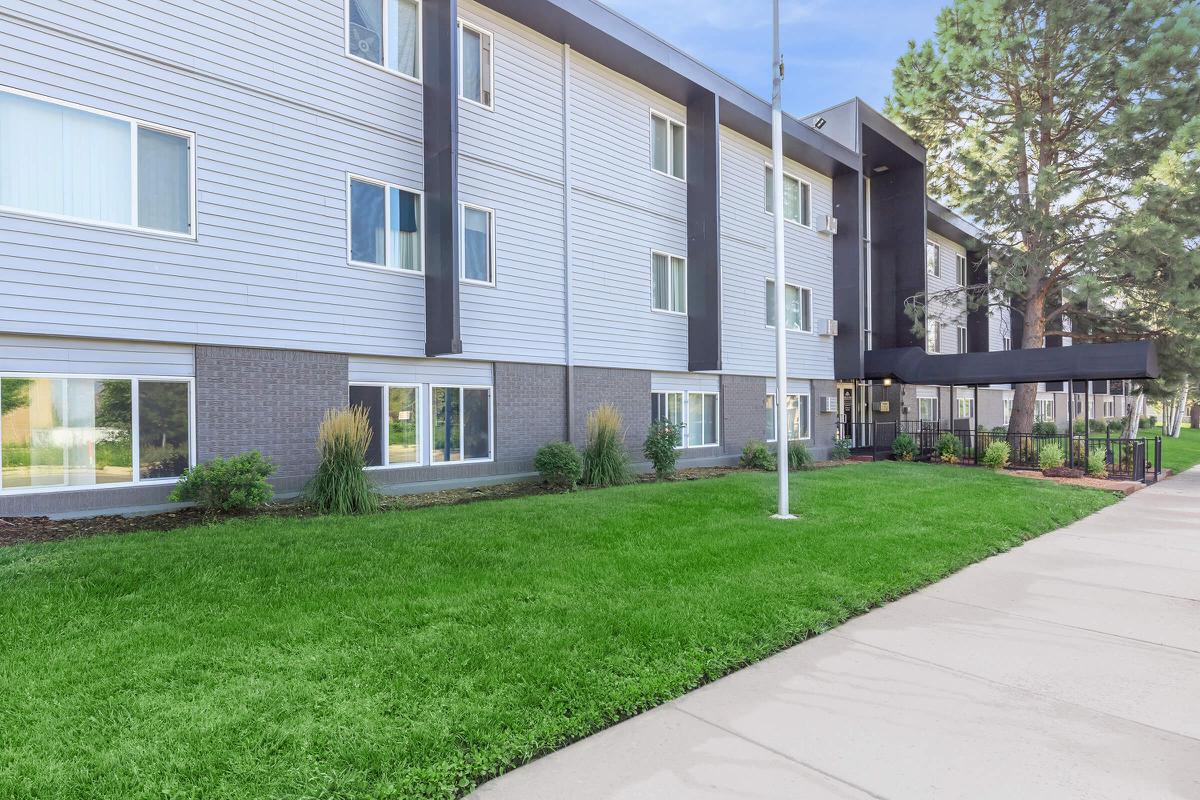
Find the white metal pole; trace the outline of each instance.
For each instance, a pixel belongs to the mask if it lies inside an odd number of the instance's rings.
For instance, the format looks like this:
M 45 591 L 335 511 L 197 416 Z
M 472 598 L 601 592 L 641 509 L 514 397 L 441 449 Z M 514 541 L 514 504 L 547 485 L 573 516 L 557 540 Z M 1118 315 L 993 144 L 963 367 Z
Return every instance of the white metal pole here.
M 775 279 L 776 369 L 776 436 L 778 451 L 778 508 L 774 517 L 778 519 L 793 519 L 790 509 L 788 477 L 788 453 L 787 408 L 788 382 L 786 344 L 785 290 L 786 280 L 784 251 L 783 164 L 782 97 L 783 62 L 781 53 L 779 0 L 773 0 L 773 64 L 772 131 L 773 198 L 775 246 Z

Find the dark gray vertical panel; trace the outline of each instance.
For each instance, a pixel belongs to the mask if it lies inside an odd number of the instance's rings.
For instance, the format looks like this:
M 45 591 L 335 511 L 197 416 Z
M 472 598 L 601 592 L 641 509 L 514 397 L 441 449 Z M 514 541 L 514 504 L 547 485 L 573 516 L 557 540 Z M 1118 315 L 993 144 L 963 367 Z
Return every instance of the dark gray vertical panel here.
M 990 347 L 989 306 L 986 302 L 978 307 L 968 309 L 967 320 L 968 352 L 988 352 Z M 975 285 L 986 284 L 988 275 L 987 251 L 977 250 L 966 250 L 968 276 L 968 284 Z
M 424 108 L 425 202 L 425 258 L 426 356 L 461 353 L 459 304 L 458 120 L 458 79 L 457 0 L 425 0 L 422 4 L 422 69 Z
M 1017 299 L 1013 298 L 1009 311 L 1010 323 L 1010 337 L 1011 349 L 1016 350 L 1022 349 L 1024 329 L 1024 313 L 1023 308 L 1017 308 Z
M 896 307 L 895 336 L 897 346 L 925 346 L 924 337 L 914 332 L 912 320 L 904 312 L 904 305 L 909 298 L 922 294 L 926 287 L 925 245 L 927 237 L 924 164 L 914 161 L 896 172 L 896 181 L 891 219 L 895 230 L 895 294 L 893 301 Z
M 720 234 L 720 128 L 716 94 L 705 92 L 692 100 L 687 107 L 686 153 L 687 175 L 687 287 L 689 371 L 721 370 Z
M 385 441 L 383 425 L 383 397 L 384 387 L 376 386 L 360 386 L 350 385 L 349 390 L 349 405 L 361 407 L 366 410 L 369 416 L 370 438 L 367 449 L 366 460 L 367 466 L 379 466 L 383 464 L 383 450 L 385 446 Z
M 847 170 L 833 178 L 833 216 L 837 219 L 838 232 L 833 238 L 832 250 L 833 264 L 833 295 L 834 317 L 839 323 L 838 335 L 834 340 L 835 376 L 839 379 L 854 379 L 863 377 L 864 323 L 862 213 L 862 178 L 860 172 Z

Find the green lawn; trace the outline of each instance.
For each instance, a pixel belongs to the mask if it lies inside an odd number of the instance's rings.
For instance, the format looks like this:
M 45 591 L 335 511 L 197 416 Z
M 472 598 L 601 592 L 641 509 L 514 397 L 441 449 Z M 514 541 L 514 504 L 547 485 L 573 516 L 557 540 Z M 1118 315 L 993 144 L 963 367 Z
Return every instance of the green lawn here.
M 1182 428 L 1179 440 L 1169 437 L 1163 437 L 1163 468 L 1172 469 L 1177 473 L 1185 470 L 1200 463 L 1200 430 L 1186 426 Z M 1139 436 L 1153 437 L 1162 435 L 1162 427 L 1156 427 L 1139 432 Z M 1148 458 L 1153 458 L 1152 453 L 1148 453 Z
M 792 483 L 796 524 L 771 521 L 774 475 L 741 473 L 729 477 L 388 513 L 367 518 L 245 521 L 159 534 L 148 533 L 0 549 L 0 798 L 334 798 L 455 797 L 500 771 L 673 697 L 977 561 L 1113 503 L 1112 494 L 962 468 L 880 462 L 801 474 Z

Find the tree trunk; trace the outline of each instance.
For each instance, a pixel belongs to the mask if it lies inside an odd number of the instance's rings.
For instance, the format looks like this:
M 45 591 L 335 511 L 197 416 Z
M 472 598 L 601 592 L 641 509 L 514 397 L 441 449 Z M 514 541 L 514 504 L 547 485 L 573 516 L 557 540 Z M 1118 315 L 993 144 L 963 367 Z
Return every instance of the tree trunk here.
M 1027 299 L 1021 348 L 1026 350 L 1041 349 L 1044 345 L 1046 323 L 1045 316 L 1045 294 L 1039 290 Z M 1014 397 L 1012 411 L 1009 423 L 1009 432 L 1013 433 L 1028 434 L 1032 432 L 1037 392 L 1037 384 L 1016 384 L 1014 388 Z
M 1185 376 L 1181 385 L 1177 399 L 1173 402 L 1170 422 L 1171 426 L 1169 433 L 1164 430 L 1164 434 L 1176 438 L 1180 437 L 1182 422 L 1184 411 L 1186 409 L 1190 387 L 1190 379 Z
M 1144 395 L 1139 393 L 1135 398 L 1131 398 L 1131 402 L 1128 403 L 1124 427 L 1124 434 L 1126 439 L 1133 439 L 1137 437 L 1144 400 Z

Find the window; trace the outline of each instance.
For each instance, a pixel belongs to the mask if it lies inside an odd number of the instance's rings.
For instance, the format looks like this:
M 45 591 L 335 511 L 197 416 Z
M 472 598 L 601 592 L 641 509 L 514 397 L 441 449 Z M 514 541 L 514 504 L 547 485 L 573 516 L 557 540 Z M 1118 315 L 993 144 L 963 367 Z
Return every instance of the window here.
M 489 460 L 492 456 L 491 441 L 491 392 L 490 388 L 433 386 L 431 390 L 431 457 L 434 464 L 454 463 Z
M 960 254 L 956 254 L 956 281 L 959 286 L 967 286 L 967 260 L 965 255 Z
M 961 397 L 956 399 L 957 419 L 968 419 L 974 417 L 974 402 L 973 398 L 965 398 Z
M 652 392 L 651 397 L 651 418 L 652 422 L 664 421 L 669 422 L 682 429 L 686 424 L 684 412 L 684 392 Z
M 681 123 L 651 111 L 651 142 L 652 170 L 681 180 L 685 179 L 686 161 L 685 126 Z
M 397 186 L 351 177 L 349 181 L 350 232 L 349 261 L 353 264 L 388 268 L 417 273 L 422 272 L 422 206 L 420 194 Z
M 493 108 L 493 38 L 490 33 L 460 20 L 460 97 L 489 108 Z
M 1012 350 L 1012 342 L 1011 337 L 1005 335 L 1002 339 L 1002 350 L 1007 351 Z
M 1054 403 L 1053 399 L 1037 399 L 1035 402 L 1035 421 L 1041 422 L 1046 421 L 1054 421 Z
M 494 215 L 491 210 L 471 205 L 463 204 L 462 233 L 462 279 L 468 282 L 489 285 L 495 285 L 494 231 Z
M 784 219 L 811 228 L 811 185 L 785 172 L 783 186 L 784 208 Z M 774 209 L 773 167 L 765 166 L 765 193 L 766 199 L 765 208 L 768 213 L 773 213 Z
M 787 417 L 786 421 L 788 441 L 808 440 L 811 436 L 810 397 L 806 394 L 792 393 L 787 396 L 786 411 Z M 768 394 L 765 399 L 764 408 L 766 417 L 764 428 L 766 441 L 773 442 L 777 440 L 776 431 L 775 412 L 776 394 Z
M 718 444 L 718 425 L 717 421 L 718 407 L 718 395 L 715 393 L 687 392 L 688 409 L 687 440 L 687 447 L 697 447 L 714 446 Z
M 167 379 L 4 376 L 0 382 L 0 490 L 45 489 L 123 485 L 179 477 L 191 463 L 191 418 L 190 381 Z
M 352 56 L 413 79 L 420 79 L 420 44 L 421 10 L 418 0 L 348 0 L 346 8 L 347 52 Z
M 791 330 L 797 330 L 807 332 L 812 332 L 812 294 L 810 289 L 790 284 L 785 284 L 785 295 L 784 302 L 786 327 Z M 775 324 L 775 281 L 768 279 L 766 283 L 765 308 L 766 325 L 773 328 Z
M 1103 401 L 1103 416 L 1107 418 L 1111 418 L 1115 416 L 1115 401 L 1112 399 L 1107 399 Z
M 918 399 L 918 413 L 919 421 L 924 422 L 936 422 L 939 420 L 938 399 L 935 397 L 922 397 Z
M 927 241 L 926 250 L 927 271 L 929 275 L 936 276 L 941 276 L 940 263 L 940 246 L 930 241 Z
M 968 352 L 968 337 L 967 328 L 962 326 L 957 326 L 957 352 L 963 354 Z
M 686 313 L 686 260 L 680 257 L 653 251 L 651 280 L 652 308 L 656 310 L 682 314 Z
M 193 234 L 192 179 L 192 134 L 159 127 L 128 118 L 0 89 L 0 208 L 56 218 L 187 236 Z
M 1006 427 L 1009 424 L 1011 417 L 1013 401 L 1012 398 L 1003 398 L 1003 423 Z
M 935 354 L 940 352 L 940 322 L 937 320 L 929 320 L 927 324 L 926 339 L 927 353 Z

